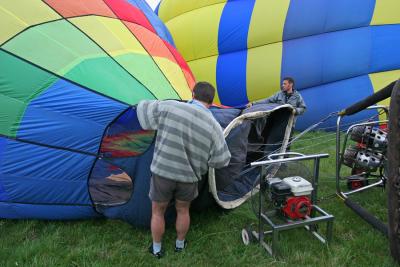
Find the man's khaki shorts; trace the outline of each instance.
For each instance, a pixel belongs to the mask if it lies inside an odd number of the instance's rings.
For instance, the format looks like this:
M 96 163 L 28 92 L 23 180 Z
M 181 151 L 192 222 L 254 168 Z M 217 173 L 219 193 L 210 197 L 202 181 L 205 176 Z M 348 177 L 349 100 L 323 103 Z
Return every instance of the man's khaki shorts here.
M 198 196 L 198 182 L 192 183 L 187 183 L 179 182 L 169 179 L 161 177 L 157 175 L 153 174 L 151 178 L 150 189 L 149 196 L 152 201 L 159 202 L 168 202 L 173 199 L 181 201 L 191 202 L 193 200 Z

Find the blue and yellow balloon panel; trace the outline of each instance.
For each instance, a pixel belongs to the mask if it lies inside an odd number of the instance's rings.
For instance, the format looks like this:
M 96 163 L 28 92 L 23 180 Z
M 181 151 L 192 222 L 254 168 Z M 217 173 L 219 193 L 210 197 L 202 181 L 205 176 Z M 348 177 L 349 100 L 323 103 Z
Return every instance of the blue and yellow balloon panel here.
M 183 1 L 175 0 L 163 0 L 157 10 L 159 17 L 163 20 L 173 36 L 176 46 L 188 63 L 197 79 L 211 81 L 217 88 L 219 102 L 225 105 L 236 106 L 255 100 L 267 97 L 279 90 L 282 77 L 291 76 L 296 80 L 296 88 L 301 92 L 308 106 L 308 110 L 298 123 L 298 128 L 303 128 L 317 121 L 324 115 L 341 109 L 383 87 L 400 76 L 400 46 L 395 44 L 400 43 L 400 1 L 390 0 L 321 1 L 226 0 Z M 358 120 L 361 116 L 354 116 L 354 120 Z

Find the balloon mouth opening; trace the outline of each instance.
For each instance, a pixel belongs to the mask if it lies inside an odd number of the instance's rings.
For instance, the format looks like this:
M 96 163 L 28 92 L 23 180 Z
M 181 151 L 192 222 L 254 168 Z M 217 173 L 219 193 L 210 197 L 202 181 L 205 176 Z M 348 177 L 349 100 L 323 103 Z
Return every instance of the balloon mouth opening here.
M 221 169 L 216 169 L 210 168 L 207 177 L 201 186 L 207 188 L 207 193 L 211 192 L 212 197 L 218 205 L 225 209 L 231 209 L 239 206 L 243 203 L 250 197 L 250 193 L 256 183 L 259 179 L 259 168 L 254 168 L 250 166 L 251 162 L 262 160 L 267 160 L 267 156 L 274 153 L 281 153 L 285 151 L 291 134 L 294 116 L 292 107 L 288 105 L 256 105 L 246 110 L 239 116 L 229 123 L 224 132 L 228 146 L 232 156 L 229 165 Z M 199 186 L 199 192 L 204 189 Z
M 134 171 L 135 161 L 150 148 L 154 141 L 155 135 L 155 131 L 147 131 L 142 129 L 138 120 L 135 106 L 126 110 L 115 119 L 107 128 L 104 133 L 100 148 L 99 155 L 93 167 L 88 180 L 89 194 L 97 212 L 104 213 L 105 208 L 119 206 L 125 204 L 131 199 L 134 187 Z

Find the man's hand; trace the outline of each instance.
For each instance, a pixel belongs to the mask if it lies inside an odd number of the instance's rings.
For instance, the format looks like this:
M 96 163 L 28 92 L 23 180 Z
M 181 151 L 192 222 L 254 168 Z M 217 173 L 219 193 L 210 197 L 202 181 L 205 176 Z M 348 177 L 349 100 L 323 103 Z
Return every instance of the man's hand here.
M 250 103 L 246 104 L 246 108 L 250 108 L 253 104 L 252 102 L 248 102 Z

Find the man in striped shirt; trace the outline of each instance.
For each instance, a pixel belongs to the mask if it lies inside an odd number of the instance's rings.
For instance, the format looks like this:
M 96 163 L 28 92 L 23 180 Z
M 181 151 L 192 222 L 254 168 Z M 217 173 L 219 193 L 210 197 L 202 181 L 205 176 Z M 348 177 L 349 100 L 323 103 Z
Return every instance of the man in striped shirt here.
M 149 250 L 153 255 L 159 258 L 163 256 L 161 242 L 165 229 L 164 214 L 169 202 L 174 199 L 177 213 L 176 224 L 177 238 L 174 251 L 182 251 L 186 246 L 185 237 L 189 229 L 190 223 L 189 209 L 191 201 L 195 199 L 198 194 L 197 183 L 207 171 L 208 167 L 221 168 L 228 165 L 231 156 L 227 146 L 220 126 L 208 109 L 214 100 L 215 90 L 213 86 L 205 82 L 198 82 L 193 89 L 193 100 L 184 103 L 173 100 L 155 101 L 146 100 L 139 103 L 137 109 L 138 119 L 143 129 L 150 130 L 157 130 L 154 156 L 150 167 L 152 174 L 149 196 L 152 201 L 152 210 L 151 227 L 153 243 Z

